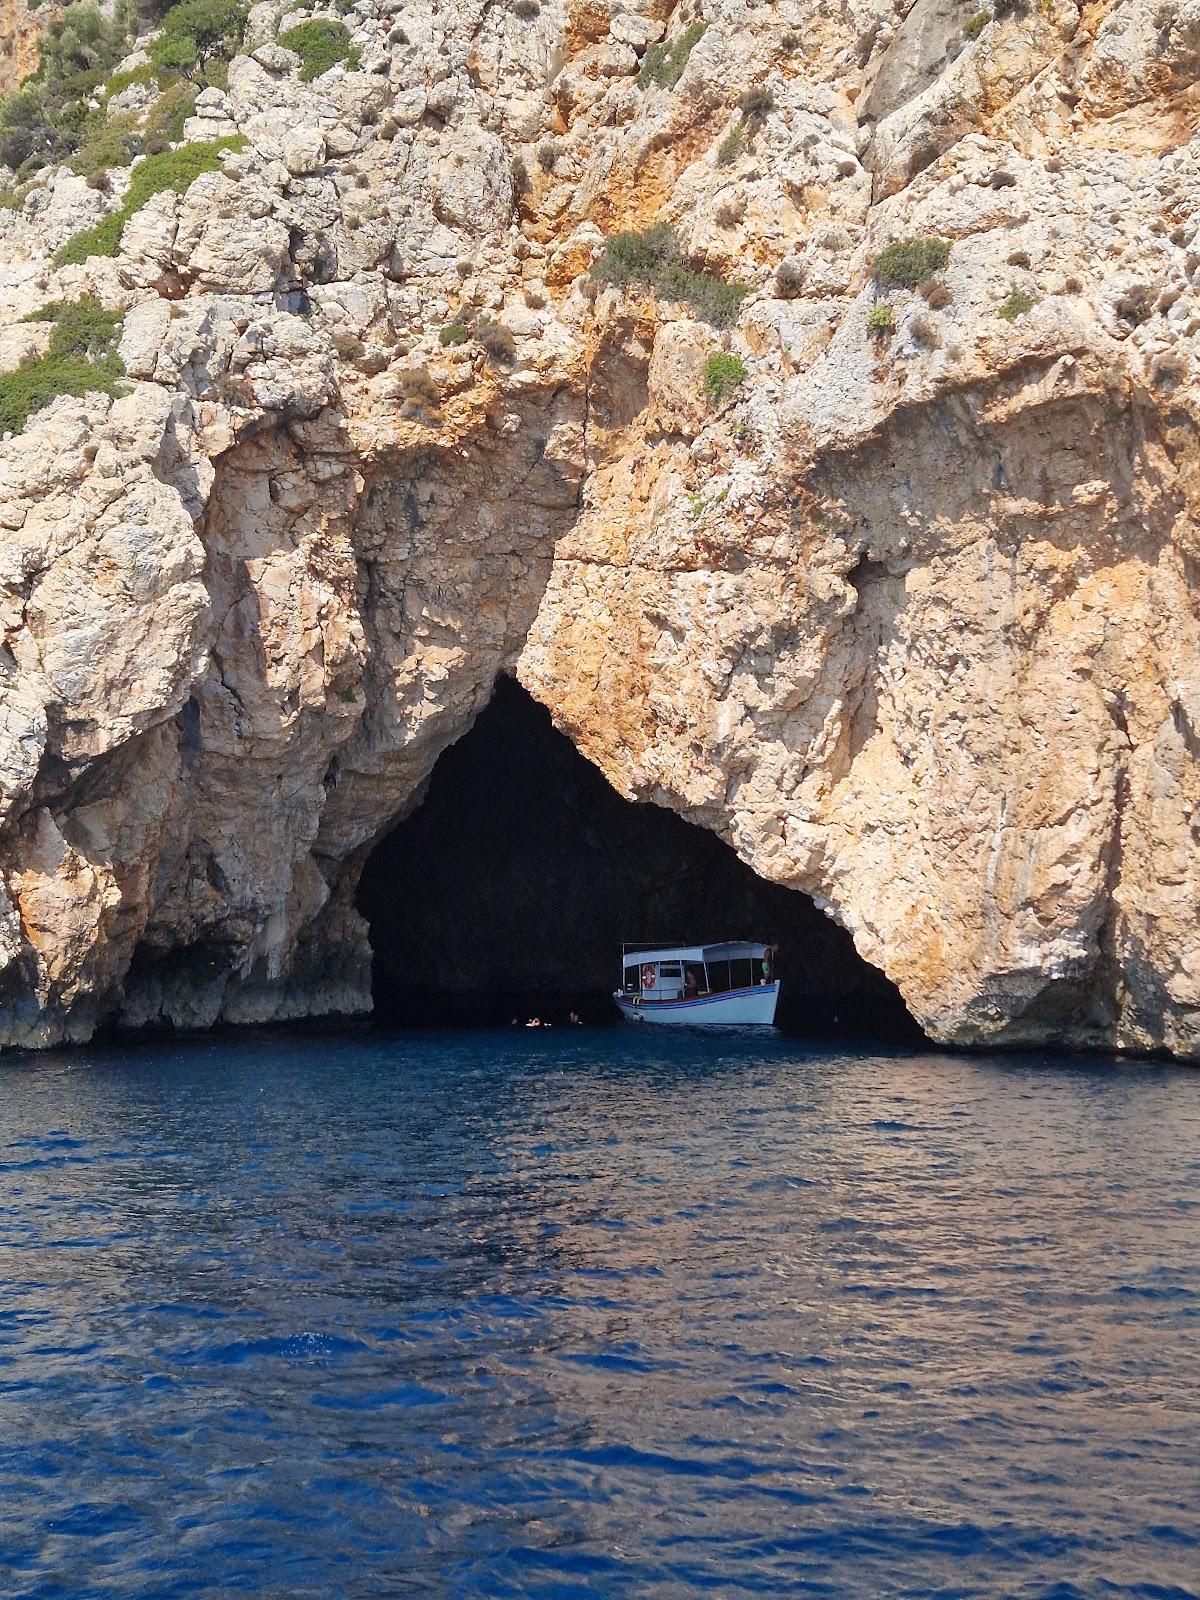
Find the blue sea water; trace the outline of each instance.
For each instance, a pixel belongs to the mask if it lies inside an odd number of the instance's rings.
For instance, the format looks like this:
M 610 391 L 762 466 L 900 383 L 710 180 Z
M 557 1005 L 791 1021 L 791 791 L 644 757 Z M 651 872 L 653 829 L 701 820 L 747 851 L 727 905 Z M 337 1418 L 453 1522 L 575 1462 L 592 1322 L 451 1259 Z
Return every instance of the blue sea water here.
M 64 1054 L 0 1063 L 0 1594 L 12 1596 L 835 1596 L 1179 1597 L 1200 1595 L 1200 1071 L 1158 1065 L 805 1047 L 793 1040 L 673 1038 L 619 1030 L 393 1037 L 284 1034 Z

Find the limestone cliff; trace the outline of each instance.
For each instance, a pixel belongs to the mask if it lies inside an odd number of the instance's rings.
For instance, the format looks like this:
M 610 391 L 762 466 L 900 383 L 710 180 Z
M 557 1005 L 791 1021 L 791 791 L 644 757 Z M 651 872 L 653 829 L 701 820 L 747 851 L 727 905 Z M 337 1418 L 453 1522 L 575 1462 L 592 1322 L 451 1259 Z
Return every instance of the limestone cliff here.
M 356 52 L 315 78 L 277 37 L 314 12 L 257 4 L 224 89 L 204 89 L 183 139 L 236 141 L 182 193 L 167 187 L 128 215 L 116 252 L 55 265 L 68 240 L 121 208 L 139 167 L 94 186 L 64 167 L 36 179 L 0 217 L 0 366 L 45 349 L 38 309 L 91 294 L 124 317 L 116 392 L 55 399 L 0 447 L 0 1037 L 33 1045 L 86 1036 L 100 1022 L 252 1020 L 368 1007 L 369 953 L 352 894 L 367 849 L 418 798 L 439 754 L 472 724 L 501 669 L 516 675 L 622 794 L 654 800 L 715 831 L 761 874 L 812 896 L 894 982 L 931 1036 L 965 1043 L 1050 1041 L 1200 1054 L 1200 640 L 1196 598 L 1200 291 L 1200 3 L 1039 4 L 796 0 L 358 0 L 343 17 Z M 661 271 L 613 271 L 606 238 L 655 225 Z M 696 277 L 749 291 L 706 305 Z
M 39 19 L 29 9 L 25 0 L 0 0 L 0 94 L 7 93 L 38 67 Z

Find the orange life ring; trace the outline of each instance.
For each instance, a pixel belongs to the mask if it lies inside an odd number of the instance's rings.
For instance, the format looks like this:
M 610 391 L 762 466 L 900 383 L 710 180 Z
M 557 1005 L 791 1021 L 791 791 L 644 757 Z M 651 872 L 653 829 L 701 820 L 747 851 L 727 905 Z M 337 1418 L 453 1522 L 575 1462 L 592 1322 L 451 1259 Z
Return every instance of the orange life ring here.
M 657 974 L 654 964 L 646 964 L 642 970 L 642 985 L 643 989 L 651 989 L 655 987 Z

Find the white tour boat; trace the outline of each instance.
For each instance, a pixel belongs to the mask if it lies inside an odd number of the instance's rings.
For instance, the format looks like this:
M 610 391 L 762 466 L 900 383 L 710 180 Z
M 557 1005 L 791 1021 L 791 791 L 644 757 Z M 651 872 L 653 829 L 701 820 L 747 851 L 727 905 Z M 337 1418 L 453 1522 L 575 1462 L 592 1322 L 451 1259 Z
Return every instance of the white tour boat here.
M 771 945 L 745 941 L 734 941 L 701 946 L 649 948 L 628 945 L 622 946 L 622 985 L 612 996 L 623 1016 L 629 1021 L 684 1026 L 773 1026 L 781 984 L 773 977 Z

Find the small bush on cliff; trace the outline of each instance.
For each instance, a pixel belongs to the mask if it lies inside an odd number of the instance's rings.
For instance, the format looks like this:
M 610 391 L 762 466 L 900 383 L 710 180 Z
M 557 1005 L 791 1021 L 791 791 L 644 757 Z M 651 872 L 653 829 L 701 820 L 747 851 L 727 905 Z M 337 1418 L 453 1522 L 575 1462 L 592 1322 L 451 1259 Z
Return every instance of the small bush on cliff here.
M 79 265 L 91 257 L 116 255 L 125 225 L 154 195 L 170 189 L 182 195 L 201 174 L 219 170 L 222 151 L 244 148 L 244 139 L 239 136 L 213 141 L 188 144 L 177 149 L 147 156 L 135 167 L 122 205 L 98 224 L 74 235 L 56 255 L 57 265 Z
M 775 283 L 776 291 L 780 298 L 789 299 L 797 298 L 802 294 L 806 278 L 806 271 L 804 263 L 796 257 L 787 257 L 780 264 L 776 272 Z
M 117 313 L 109 312 L 95 296 L 84 295 L 70 302 L 52 302 L 31 313 L 23 320 L 29 323 L 49 322 L 55 325 L 48 353 L 60 356 L 86 356 L 100 358 L 110 352 L 118 336 L 122 319 Z
M 745 122 L 750 123 L 763 120 L 775 107 L 775 99 L 773 91 L 765 84 L 760 83 L 753 86 L 745 91 L 739 100 L 739 110 Z
M 181 0 L 164 14 L 159 35 L 150 46 L 151 63 L 160 70 L 181 72 L 190 76 L 218 58 L 229 59 L 241 40 L 246 21 L 246 9 L 236 0 Z
M 890 306 L 883 304 L 872 307 L 867 319 L 867 324 L 872 337 L 881 338 L 891 334 L 894 330 L 895 324 L 894 317 Z
M 39 85 L 25 85 L 0 98 L 0 161 L 13 169 L 30 175 L 46 162 L 55 159 L 74 148 L 74 140 L 55 125 L 45 106 Z
M 516 359 L 516 345 L 514 336 L 510 329 L 501 323 L 486 317 L 480 317 L 476 321 L 472 330 L 475 338 L 492 361 L 501 365 L 509 365 Z
M 127 166 L 142 148 L 137 116 L 127 113 L 115 117 L 92 132 L 72 159 L 70 165 L 77 174 L 88 176 Z
M 174 144 L 182 141 L 184 124 L 194 114 L 197 90 L 186 82 L 176 80 L 160 95 L 148 113 L 143 128 L 144 140 L 143 149 L 153 140 L 164 140 Z
M 1114 308 L 1118 317 L 1128 325 L 1136 327 L 1149 320 L 1154 313 L 1157 299 L 1157 294 L 1154 288 L 1146 284 L 1134 284 L 1120 295 L 1114 303 Z
M 313 19 L 286 31 L 279 36 L 279 43 L 300 56 L 303 64 L 300 75 L 303 81 L 311 81 L 321 76 L 339 62 L 351 59 L 353 55 L 349 31 L 342 22 L 325 19 Z
M 115 349 L 122 319 L 104 309 L 98 300 L 85 296 L 71 302 L 61 302 L 46 306 L 26 320 L 54 322 L 55 326 L 47 351 L 41 356 L 29 358 L 14 371 L 0 376 L 0 432 L 20 432 L 32 414 L 60 395 L 80 396 L 97 391 L 113 394 L 124 370 Z
M 1010 323 L 1027 313 L 1037 302 L 1037 298 L 1026 290 L 1014 287 L 1006 299 L 997 310 L 997 315 Z
M 992 14 L 987 11 L 980 11 L 971 16 L 963 25 L 963 34 L 970 40 L 976 40 L 992 19 Z
M 716 162 L 717 166 L 725 166 L 734 164 L 746 150 L 748 143 L 746 132 L 740 119 L 723 139 L 717 149 Z
M 439 342 L 444 347 L 460 347 L 473 340 L 480 346 L 489 360 L 500 365 L 510 365 L 516 360 L 517 350 L 515 337 L 509 327 L 488 315 L 480 314 L 472 317 L 465 311 L 460 311 L 449 324 L 445 325 L 439 332 Z
M 747 377 L 747 370 L 739 355 L 725 352 L 710 355 L 705 364 L 703 385 L 705 397 L 712 406 L 719 406 L 738 388 L 744 383 Z
M 602 281 L 622 287 L 634 283 L 652 284 L 656 274 L 669 264 L 678 261 L 680 253 L 677 236 L 670 224 L 659 224 L 641 231 L 628 231 L 614 235 L 607 241 L 602 256 L 592 269 L 593 275 Z
M 876 277 L 881 284 L 892 287 L 917 288 L 945 267 L 949 258 L 950 242 L 937 237 L 922 237 L 895 242 L 884 249 L 875 259 L 873 265 Z
M 401 371 L 396 380 L 405 415 L 423 420 L 439 411 L 440 403 L 440 392 L 427 368 L 420 366 Z
M 747 287 L 695 271 L 684 263 L 675 229 L 665 224 L 660 224 L 643 231 L 617 234 L 608 241 L 603 253 L 591 270 L 597 280 L 620 286 L 642 283 L 662 297 L 686 303 L 698 317 L 720 328 L 730 327 L 736 320 L 742 301 L 748 292 Z
M 679 81 L 692 51 L 708 29 L 706 22 L 696 22 L 687 27 L 673 40 L 651 45 L 644 54 L 637 77 L 638 84 L 645 89 L 653 84 L 665 88 L 672 88 Z
M 736 283 L 729 283 L 710 275 L 691 270 L 680 262 L 663 270 L 655 287 L 663 297 L 687 304 L 694 314 L 714 327 L 725 329 L 736 323 L 742 302 L 749 291 L 747 287 Z
M 105 105 L 118 95 L 134 85 L 145 86 L 157 84 L 157 72 L 148 63 L 128 71 L 114 74 L 107 79 L 103 92 L 103 101 Z

